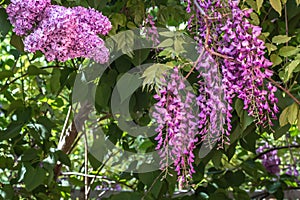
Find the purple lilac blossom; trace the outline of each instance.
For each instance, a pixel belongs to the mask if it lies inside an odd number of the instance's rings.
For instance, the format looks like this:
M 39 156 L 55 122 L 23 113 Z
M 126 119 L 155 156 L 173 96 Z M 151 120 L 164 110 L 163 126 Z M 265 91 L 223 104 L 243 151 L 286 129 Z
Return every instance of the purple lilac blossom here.
M 41 21 L 43 17 L 43 13 L 46 7 L 47 7 L 51 4 L 51 0 L 11 0 L 11 3 L 7 6 L 6 11 L 8 15 L 8 18 L 14 27 L 13 31 L 18 35 L 21 36 L 26 35 L 28 32 L 33 30 L 36 24 L 37 24 Z
M 90 58 L 102 64 L 108 61 L 109 55 L 109 50 L 105 47 L 104 42 L 98 35 L 99 34 L 105 35 L 111 30 L 112 26 L 108 18 L 101 13 L 91 8 L 88 9 L 80 6 L 71 8 L 55 5 L 50 5 L 50 1 L 13 1 L 8 7 L 7 11 L 9 18 L 14 26 L 17 34 L 21 35 L 25 35 L 24 44 L 26 51 L 31 52 L 41 51 L 45 56 L 48 61 L 52 61 L 56 59 L 63 62 L 69 59 L 80 57 Z M 30 17 L 23 19 L 26 15 L 30 15 Z M 29 4 L 24 5 L 24 2 Z M 23 20 L 23 22 L 18 21 Z
M 104 63 L 108 61 L 109 53 L 108 49 L 104 46 L 104 42 L 101 38 L 97 36 L 98 33 L 105 34 L 111 29 L 111 25 L 108 19 L 100 13 L 97 13 L 93 10 L 89 11 L 88 9 L 82 7 L 68 8 L 60 6 L 54 5 L 46 8 L 44 18 L 33 32 L 25 38 L 24 44 L 27 51 L 32 52 L 39 50 L 44 53 L 48 61 L 56 59 L 63 62 L 69 59 L 80 57 L 92 58 L 99 63 Z M 100 20 L 102 18 L 102 26 L 92 21 L 88 23 L 82 19 L 86 17 L 88 19 Z
M 193 92 L 188 90 L 184 77 L 181 76 L 177 67 L 171 72 L 171 75 L 166 75 L 162 82 L 166 86 L 163 86 L 159 93 L 154 96 L 154 97 L 158 102 L 154 105 L 155 109 L 153 116 L 158 125 L 156 129 L 158 133 L 157 137 L 155 138 L 158 142 L 156 149 L 158 149 L 161 157 L 161 168 L 164 169 L 172 162 L 174 162 L 175 170 L 179 176 L 184 178 L 188 175 L 195 173 L 193 165 L 194 157 L 193 151 L 195 147 L 195 144 L 198 140 L 197 136 L 198 132 L 197 116 L 195 107 L 196 97 Z

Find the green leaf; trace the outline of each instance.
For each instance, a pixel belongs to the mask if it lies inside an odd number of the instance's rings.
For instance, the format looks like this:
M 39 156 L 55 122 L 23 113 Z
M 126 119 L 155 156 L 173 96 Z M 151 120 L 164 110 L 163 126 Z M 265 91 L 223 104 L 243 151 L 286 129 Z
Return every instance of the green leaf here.
M 139 75 L 137 74 L 132 74 L 126 73 L 120 78 L 116 85 L 117 88 L 120 95 L 121 103 L 123 102 L 134 93 L 135 90 L 139 88 L 142 83 L 142 80 L 141 80 Z
M 50 85 L 51 93 L 56 95 L 59 92 L 60 88 L 60 79 L 61 73 L 59 69 L 53 69 L 52 74 L 50 80 Z
M 258 0 L 256 1 L 257 5 L 257 11 L 259 12 L 263 4 L 263 0 Z
M 176 37 L 174 43 L 174 49 L 177 54 L 184 53 L 185 51 L 184 46 L 183 48 L 183 43 L 184 45 L 185 41 L 183 37 L 179 35 L 179 36 Z
M 93 154 L 89 153 L 88 154 L 88 158 L 89 162 L 93 168 L 95 170 L 97 170 L 101 165 L 101 163 Z
M 274 36 L 272 39 L 272 42 L 278 44 L 286 43 L 291 40 L 292 37 L 288 37 L 287 35 L 276 35 L 278 36 Z
M 277 13 L 281 16 L 282 7 L 281 2 L 280 0 L 270 0 L 270 3 L 273 8 L 276 12 L 279 12 Z
M 282 112 L 280 115 L 279 119 L 279 123 L 281 127 L 286 126 L 284 125 L 288 124 L 288 120 L 286 119 L 288 119 L 288 115 L 289 109 L 287 106 Z
M 170 69 L 170 67 L 166 65 L 162 64 L 153 64 L 145 70 L 142 76 L 143 79 L 144 77 L 143 84 L 143 91 L 147 85 L 149 90 L 152 90 L 154 85 L 158 88 L 162 85 L 160 84 L 162 84 L 160 79 L 162 78 L 164 73 L 168 70 Z
M 266 188 L 268 192 L 272 194 L 276 192 L 281 186 L 281 185 L 280 181 L 276 181 L 278 182 L 273 182 L 272 184 L 272 182 L 266 185 Z
M 230 186 L 234 186 L 238 187 L 238 186 L 242 185 L 245 180 L 245 175 L 242 170 L 239 170 L 235 172 L 229 171 L 227 171 L 225 175 L 225 178 L 230 185 Z
M 281 48 L 280 47 L 279 54 L 281 56 L 286 57 L 294 55 L 299 52 L 299 48 L 292 46 L 285 46 Z
M 13 34 L 10 41 L 10 44 L 16 48 L 18 50 L 22 52 L 24 52 L 24 45 L 22 40 L 21 37 L 14 34 Z
M 1 27 L 0 32 L 0 36 L 4 38 L 7 34 L 9 31 L 11 27 L 11 25 L 9 21 L 8 20 L 8 16 L 4 8 L 0 8 L 0 21 Z
M 44 74 L 48 75 L 50 73 L 45 70 L 39 68 L 33 65 L 30 65 L 28 68 L 28 75 L 35 75 Z
M 0 80 L 2 80 L 2 79 L 11 77 L 15 74 L 13 72 L 8 70 L 3 70 L 5 71 L 1 71 L 0 74 Z
M 142 21 L 145 15 L 145 9 L 144 2 L 140 0 L 128 0 L 127 3 L 127 8 L 129 8 L 130 12 L 134 18 L 134 22 L 137 24 L 141 24 Z
M 243 148 L 254 153 L 256 153 L 256 142 L 259 137 L 259 135 L 255 132 L 253 132 L 248 134 L 240 140 L 240 143 Z
M 36 158 L 37 158 L 38 153 L 36 149 L 28 149 L 23 153 L 22 160 L 23 161 L 31 161 Z
M 151 187 L 151 191 L 150 191 L 154 196 L 157 199 L 160 192 L 162 188 L 162 182 L 158 177 L 160 176 L 160 172 L 158 171 L 152 171 L 154 172 L 140 173 L 138 175 L 141 182 L 146 185 L 149 190 Z
M 286 73 L 286 75 L 284 81 L 285 82 L 286 82 L 290 79 L 292 74 L 296 68 L 300 63 L 300 60 L 293 60 L 292 62 L 287 65 L 285 69 Z
M 240 189 L 237 187 L 234 188 L 233 196 L 234 194 L 234 199 L 239 200 L 250 200 L 249 194 L 244 190 Z
M 172 46 L 174 43 L 174 39 L 169 38 L 165 40 L 160 43 L 157 47 L 159 48 L 163 48 Z
M 134 52 L 134 56 L 131 61 L 134 65 L 134 66 L 138 66 L 140 65 L 147 59 L 150 52 L 150 49 L 140 49 L 135 51 Z
M 293 104 L 285 108 L 280 115 L 279 119 L 279 123 L 281 127 L 282 127 L 289 123 L 292 124 L 294 124 L 296 121 L 298 117 L 299 106 L 295 103 L 293 103 Z
M 13 122 L 12 123 L 8 125 L 7 129 L 3 131 L 0 131 L 0 141 L 5 140 L 16 137 L 18 135 L 19 135 L 24 124 L 23 123 Z
M 171 31 L 167 31 L 165 32 L 159 32 L 159 35 L 166 37 L 168 37 L 173 38 L 175 35 L 175 33 Z
M 143 197 L 143 195 L 139 193 L 135 192 L 121 192 L 121 193 L 114 195 L 109 199 L 112 200 L 141 200 Z
M 227 194 L 225 190 L 221 189 L 217 189 L 215 193 L 214 193 L 209 196 L 209 200 L 228 200 L 230 199 Z
M 283 59 L 282 61 L 281 57 L 275 54 L 271 54 L 270 59 L 270 60 L 273 64 L 272 67 L 274 67 L 282 63 Z
M 221 167 L 221 163 L 222 165 L 221 161 L 223 153 L 220 151 L 215 151 L 213 157 L 212 156 L 212 161 L 214 165 L 215 168 L 217 168 Z
M 298 117 L 298 115 L 299 107 L 297 103 L 293 103 L 288 109 L 289 109 L 288 120 L 288 121 L 291 125 L 295 123 Z
M 284 135 L 288 132 L 291 126 L 289 125 L 291 124 L 286 124 L 285 126 L 281 127 L 280 127 L 274 131 L 276 132 L 273 133 L 273 135 L 275 139 L 276 140 L 283 136 Z
M 243 101 L 239 99 L 237 99 L 235 103 L 235 109 L 240 119 L 240 123 L 242 128 L 242 131 L 246 129 L 253 121 L 253 118 L 248 115 L 248 112 L 243 109 L 244 105 Z
M 271 52 L 277 50 L 277 46 L 275 46 L 275 45 L 270 43 L 266 43 L 265 46 L 267 47 L 269 54 L 269 56 Z
M 300 111 L 299 109 L 298 114 L 297 124 L 299 131 L 300 129 Z
M 121 50 L 123 54 L 125 54 L 129 56 L 131 58 L 133 58 L 133 54 L 134 40 L 134 32 L 130 30 L 126 30 L 128 31 L 124 31 L 120 32 L 112 38 L 115 40 L 117 46 L 117 50 Z
M 103 108 L 107 107 L 108 105 L 111 94 L 111 89 L 110 85 L 109 85 L 106 83 L 101 83 L 101 84 L 97 86 L 95 97 L 96 98 L 95 100 L 96 104 Z
M 38 168 L 34 168 L 31 166 L 27 166 L 26 168 L 26 172 L 24 178 L 24 182 L 25 186 L 28 191 L 32 191 L 33 190 L 44 182 L 44 178 L 46 177 L 46 172 L 43 168 L 37 167 Z
M 60 150 L 55 153 L 58 155 L 58 160 L 63 164 L 70 167 L 71 166 L 71 162 L 70 159 L 67 154 Z
M 118 26 L 125 27 L 127 22 L 126 22 L 127 20 L 125 15 L 123 14 L 118 13 L 114 13 L 111 18 L 111 20 L 110 20 L 113 26 L 117 26 L 115 27 L 118 28 Z

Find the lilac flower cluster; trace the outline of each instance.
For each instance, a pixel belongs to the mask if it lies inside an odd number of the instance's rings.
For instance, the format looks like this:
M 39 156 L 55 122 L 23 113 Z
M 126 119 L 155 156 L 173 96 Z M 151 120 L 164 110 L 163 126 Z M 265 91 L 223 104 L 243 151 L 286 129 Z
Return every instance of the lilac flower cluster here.
M 25 50 L 31 52 L 41 51 L 45 56 L 48 61 L 52 61 L 56 59 L 63 62 L 69 59 L 81 57 L 91 58 L 100 63 L 104 63 L 108 61 L 109 55 L 109 50 L 105 47 L 104 42 L 98 35 L 99 34 L 106 35 L 112 27 L 109 19 L 94 9 L 88 9 L 81 7 L 68 8 L 61 6 L 47 4 L 43 12 L 41 12 L 40 20 L 32 22 L 36 26 L 26 29 L 32 33 L 27 33 L 24 42 Z M 19 16 L 16 10 L 10 9 L 8 13 L 11 16 L 18 16 L 20 19 L 25 16 Z M 26 2 L 31 5 L 37 5 L 38 0 L 27 0 Z M 17 1 L 15 5 L 19 5 Z M 11 4 L 7 7 L 12 7 Z M 30 8 L 26 7 L 25 10 Z
M 251 24 L 248 20 L 251 10 L 241 10 L 238 6 L 238 1 L 233 0 L 229 1 L 216 0 L 204 1 L 198 0 L 196 5 L 197 11 L 197 17 L 199 25 L 199 43 L 205 42 L 211 50 L 220 54 L 224 55 L 224 57 L 217 57 L 218 61 L 221 65 L 222 82 L 225 87 L 225 98 L 228 103 L 232 105 L 233 99 L 236 96 L 244 101 L 244 109 L 248 111 L 249 115 L 254 117 L 258 124 L 267 125 L 272 125 L 272 119 L 276 119 L 276 113 L 278 112 L 277 99 L 274 94 L 277 89 L 269 83 L 264 85 L 264 80 L 271 77 L 272 73 L 269 68 L 272 63 L 264 57 L 264 53 L 265 46 L 263 41 L 258 38 L 261 33 L 261 28 Z M 229 111 L 226 118 L 231 119 Z M 210 33 L 207 39 L 207 33 L 208 29 Z
M 269 152 L 264 154 L 259 158 L 262 159 L 262 163 L 263 165 L 269 173 L 277 175 L 279 175 L 280 171 L 279 164 L 280 166 L 281 161 L 277 154 L 277 150 L 273 150 Z M 261 153 L 271 148 L 267 143 L 266 145 L 262 146 L 261 146 L 257 149 L 257 153 Z
M 37 24 L 41 21 L 43 17 L 43 13 L 46 7 L 47 7 L 51 4 L 51 0 L 11 0 L 11 2 L 7 7 L 6 11 L 8 15 L 8 18 L 14 27 L 13 31 L 18 35 L 22 36 L 27 34 L 28 32 L 33 30 L 36 24 Z
M 195 105 L 196 97 L 193 92 L 188 90 L 185 80 L 180 74 L 178 68 L 174 68 L 170 75 L 166 75 L 162 80 L 163 86 L 159 93 L 153 97 L 158 101 L 155 105 L 155 111 L 152 113 L 158 125 L 156 129 L 159 135 L 155 138 L 158 142 L 156 149 L 159 150 L 161 158 L 161 168 L 164 169 L 174 162 L 175 169 L 181 178 L 185 178 L 187 175 L 195 172 L 193 167 L 194 157 L 193 151 L 195 147 L 195 143 L 199 140 L 197 138 L 198 128 L 196 111 L 197 105 Z

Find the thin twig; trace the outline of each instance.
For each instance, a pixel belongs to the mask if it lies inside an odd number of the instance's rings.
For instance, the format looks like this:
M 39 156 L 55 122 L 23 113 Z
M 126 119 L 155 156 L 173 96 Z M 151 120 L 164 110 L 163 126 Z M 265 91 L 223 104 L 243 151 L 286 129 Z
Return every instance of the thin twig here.
M 29 75 L 28 72 L 24 74 L 23 74 L 20 76 L 15 78 L 11 81 L 9 81 L 7 80 L 5 84 L 5 86 L 4 84 L 0 91 L 0 93 L 7 89 L 8 86 L 13 83 L 17 81 L 22 78 L 23 78 L 28 75 Z M 60 66 L 44 66 L 46 67 L 42 67 L 39 69 L 43 69 L 56 68 L 60 68 Z
M 84 164 L 85 162 L 84 168 L 85 174 L 88 174 L 88 142 L 87 135 L 85 130 L 83 130 L 84 140 L 85 149 L 84 150 Z M 85 176 L 84 178 L 85 186 L 85 200 L 88 200 L 89 194 L 90 192 L 89 187 L 90 189 L 89 181 L 89 177 Z
M 90 193 L 92 184 L 93 184 L 99 174 L 105 166 L 110 159 L 115 155 L 121 151 L 117 151 L 113 153 L 108 157 L 97 171 L 97 172 L 93 178 L 92 179 L 87 190 L 88 193 Z
M 193 66 L 186 76 L 185 77 L 186 80 L 191 74 L 194 70 L 198 64 L 204 53 L 204 49 L 203 48 L 199 56 L 195 62 Z
M 72 108 L 71 104 L 68 109 L 67 115 L 64 123 L 62 131 L 60 136 L 59 143 L 59 145 L 62 140 L 64 136 L 68 126 L 68 123 L 70 119 Z
M 300 101 L 293 95 L 290 93 L 290 91 L 285 88 L 278 83 L 276 81 L 271 78 L 266 78 L 277 87 L 283 91 L 289 96 L 299 105 L 300 105 Z
M 300 148 L 300 145 L 287 145 L 289 146 L 285 146 L 275 147 L 271 148 L 259 154 L 252 159 L 254 160 L 259 159 L 259 158 L 265 154 L 266 154 L 272 151 L 277 150 L 291 148 Z
M 141 200 L 144 200 L 145 198 L 152 189 L 160 177 L 164 172 L 163 170 L 159 175 L 159 176 L 156 177 L 152 184 L 145 193 Z
M 287 38 L 288 36 L 288 29 L 289 31 L 288 24 L 288 18 L 287 9 L 286 2 L 284 6 L 285 16 L 285 27 L 286 31 L 285 29 L 286 33 Z M 286 64 L 288 62 L 288 58 L 286 56 Z M 288 40 L 286 43 L 286 46 L 288 46 Z

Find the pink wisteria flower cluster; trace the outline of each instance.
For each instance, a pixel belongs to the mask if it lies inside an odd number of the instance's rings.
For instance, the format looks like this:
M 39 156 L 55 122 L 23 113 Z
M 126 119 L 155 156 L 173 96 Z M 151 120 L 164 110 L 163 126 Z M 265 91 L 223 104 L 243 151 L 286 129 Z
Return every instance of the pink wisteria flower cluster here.
M 21 36 L 25 36 L 24 42 L 25 50 L 31 52 L 41 51 L 45 56 L 48 61 L 52 61 L 56 59 L 63 62 L 69 59 L 81 57 L 90 58 L 102 64 L 108 61 L 109 55 L 109 51 L 105 46 L 104 41 L 97 34 L 105 35 L 109 32 L 112 26 L 108 18 L 101 13 L 91 8 L 88 9 L 80 6 L 71 8 L 55 5 L 51 5 L 50 0 L 13 0 L 8 6 L 6 10 L 8 14 L 10 22 L 13 24 L 15 33 Z
M 206 1 L 200 0 L 187 0 L 187 12 L 191 11 L 192 5 L 196 11 L 188 23 L 188 29 L 194 33 L 199 46 L 200 59 L 195 68 L 200 72 L 198 78 L 198 89 L 197 96 L 189 94 L 183 99 L 178 91 L 186 88 L 178 73 L 178 68 L 174 69 L 171 81 L 165 82 L 166 86 L 154 98 L 159 101 L 155 105 L 156 111 L 153 116 L 157 122 L 158 142 L 157 149 L 160 149 L 162 160 L 166 161 L 170 156 L 179 175 L 191 177 L 194 171 L 193 164 L 194 157 L 193 150 L 197 141 L 212 144 L 211 150 L 217 142 L 221 148 L 225 144 L 229 144 L 229 137 L 232 127 L 231 123 L 235 97 L 241 99 L 244 103 L 243 109 L 248 111 L 249 116 L 253 117 L 257 125 L 267 126 L 272 124 L 272 120 L 276 119 L 276 115 L 279 111 L 276 104 L 278 100 L 275 96 L 276 88 L 266 80 L 272 76 L 272 71 L 268 68 L 273 64 L 264 57 L 265 51 L 265 44 L 259 37 L 262 29 L 250 23 L 248 19 L 252 11 L 240 9 L 236 0 L 210 0 Z M 194 114 L 190 106 L 191 102 L 196 103 L 199 111 L 195 118 L 190 116 Z M 173 146 L 177 146 L 171 151 L 166 150 Z M 191 25 L 196 19 L 196 26 Z M 203 54 L 202 49 L 207 49 Z
M 263 165 L 269 173 L 277 175 L 279 175 L 280 171 L 280 167 L 279 166 L 281 162 L 280 157 L 279 159 L 277 152 L 279 152 L 275 149 L 264 154 L 259 158 L 262 159 L 262 163 Z M 262 153 L 266 150 L 271 149 L 267 142 L 264 146 L 260 146 L 257 150 L 257 153 Z
M 276 87 L 264 81 L 272 76 L 272 72 L 269 68 L 272 64 L 269 60 L 264 57 L 265 51 L 265 44 L 259 37 L 261 33 L 261 28 L 250 23 L 248 19 L 252 11 L 251 9 L 245 10 L 240 9 L 238 5 L 239 1 L 233 0 L 230 1 L 216 0 L 205 1 L 197 0 L 195 6 L 197 10 L 197 22 L 199 25 L 199 33 L 198 37 L 200 45 L 204 43 L 213 51 L 225 57 L 214 56 L 217 58 L 220 64 L 220 70 L 222 77 L 222 81 L 225 87 L 225 97 L 229 105 L 233 103 L 233 99 L 237 97 L 243 100 L 244 104 L 244 109 L 248 111 L 249 115 L 254 117 L 257 123 L 261 125 L 272 125 L 272 120 L 276 118 L 276 113 L 278 113 L 277 98 L 275 97 Z M 230 117 L 232 108 L 228 106 L 228 120 Z
M 196 173 L 193 167 L 194 157 L 193 151 L 195 147 L 195 144 L 198 140 L 196 136 L 198 128 L 197 119 L 197 112 L 196 97 L 192 91 L 187 90 L 188 85 L 186 80 L 181 75 L 177 66 L 170 74 L 166 74 L 165 77 L 161 80 L 164 86 L 154 97 L 158 102 L 155 105 L 155 111 L 153 112 L 153 116 L 159 124 L 155 131 L 159 133 L 155 139 L 159 142 L 156 148 L 159 152 L 162 159 L 160 164 L 162 169 L 165 169 L 169 164 L 174 163 L 177 174 L 184 179 L 187 174 Z

